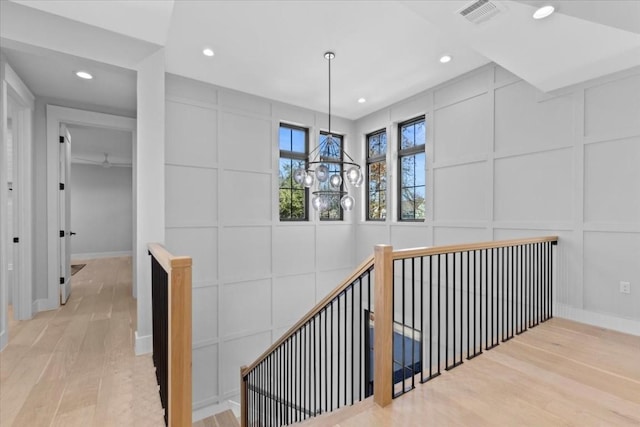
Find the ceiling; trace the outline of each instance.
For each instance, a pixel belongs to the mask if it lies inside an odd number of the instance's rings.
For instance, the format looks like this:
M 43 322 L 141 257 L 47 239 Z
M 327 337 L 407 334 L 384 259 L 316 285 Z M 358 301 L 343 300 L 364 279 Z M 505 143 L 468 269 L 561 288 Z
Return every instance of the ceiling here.
M 472 24 L 456 13 L 470 1 L 310 1 L 238 1 L 150 0 L 106 1 L 72 0 L 20 1 L 0 1 L 0 46 L 11 64 L 36 95 L 68 99 L 82 98 L 108 107 L 135 111 L 135 70 L 138 63 L 151 53 L 164 48 L 168 72 L 319 111 L 327 111 L 327 63 L 322 54 L 331 49 L 337 54 L 332 64 L 332 110 L 335 115 L 356 119 L 492 61 L 523 78 L 544 92 L 560 91 L 563 87 L 640 64 L 640 1 L 595 0 L 543 1 L 493 1 L 501 12 L 482 24 Z M 531 18 L 534 9 L 543 3 L 556 5 L 557 13 L 539 22 Z M 72 72 L 82 66 L 97 75 L 92 81 L 79 83 Z M 454 57 L 452 62 L 443 65 L 437 60 L 445 53 Z M 216 52 L 210 59 L 200 53 L 206 45 Z M 356 102 L 362 96 L 367 103 Z
M 73 125 L 66 125 L 71 137 L 71 159 L 72 163 L 92 164 L 101 164 L 105 158 L 104 153 L 108 154 L 108 159 L 110 163 L 120 165 L 131 165 L 132 161 L 132 137 L 131 132 L 111 129 L 98 128 Z

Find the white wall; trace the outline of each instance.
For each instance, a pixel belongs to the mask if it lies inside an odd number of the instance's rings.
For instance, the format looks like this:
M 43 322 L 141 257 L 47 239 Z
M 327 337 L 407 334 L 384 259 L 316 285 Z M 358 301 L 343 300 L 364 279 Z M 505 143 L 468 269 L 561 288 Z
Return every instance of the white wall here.
M 165 153 L 165 49 L 160 49 L 140 62 L 137 69 L 137 132 L 133 155 L 134 173 L 133 182 L 135 206 L 133 214 L 135 219 L 134 230 L 135 240 L 133 258 L 133 278 L 134 294 L 137 298 L 137 325 L 135 350 L 137 354 L 152 352 L 151 276 L 147 245 L 153 242 L 165 242 L 165 169 L 164 165 Z
M 71 242 L 72 258 L 82 258 L 106 256 L 121 253 L 132 253 L 132 167 L 117 167 L 105 168 L 99 165 L 92 165 L 72 163 L 70 181 L 71 207 L 71 230 L 77 234 L 72 237 Z
M 278 206 L 278 130 L 280 121 L 310 127 L 310 146 L 314 147 L 319 130 L 325 130 L 326 115 L 168 74 L 166 84 L 166 246 L 176 255 L 193 256 L 193 348 L 194 410 L 231 399 L 237 400 L 240 366 L 251 362 L 352 270 L 354 259 L 353 213 L 345 213 L 345 221 L 320 223 L 312 209 L 309 222 L 280 223 Z M 335 118 L 333 130 L 347 135 L 345 143 L 349 152 L 352 122 Z
M 567 89 L 556 95 L 544 94 L 499 66 L 489 65 L 358 120 L 356 136 L 363 148 L 366 133 L 387 127 L 390 148 L 396 145 L 397 123 L 420 114 L 427 114 L 427 219 L 422 223 L 396 222 L 395 206 L 386 222 L 360 222 L 357 226 L 357 260 L 368 256 L 372 243 L 388 243 L 397 248 L 448 244 L 543 235 L 559 235 L 558 252 L 557 314 L 630 332 L 640 334 L 640 170 L 640 69 L 636 68 Z M 631 282 L 631 295 L 620 294 L 618 283 L 623 280 Z M 394 166 L 398 157 L 392 152 L 387 159 Z M 395 193 L 396 179 L 390 176 L 391 193 Z

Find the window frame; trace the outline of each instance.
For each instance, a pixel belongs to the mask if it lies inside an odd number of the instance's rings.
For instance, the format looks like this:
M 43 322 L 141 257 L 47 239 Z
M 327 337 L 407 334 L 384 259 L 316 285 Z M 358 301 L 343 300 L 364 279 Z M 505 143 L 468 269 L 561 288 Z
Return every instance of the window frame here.
M 425 222 L 427 215 L 427 205 L 426 201 L 427 195 L 427 179 L 426 166 L 427 162 L 426 143 L 427 134 L 426 123 L 426 115 L 421 115 L 405 121 L 398 123 L 397 130 L 397 166 L 398 170 L 397 175 L 397 222 Z M 406 157 L 414 156 L 421 153 L 425 155 L 424 185 L 425 195 L 425 218 L 415 218 L 415 209 L 414 212 L 414 218 L 406 219 L 402 217 L 402 159 Z M 423 144 L 419 145 L 415 145 L 409 148 L 401 149 L 402 139 L 402 129 L 406 126 L 415 124 L 419 122 L 424 122 L 425 130 L 425 140 Z
M 370 181 L 369 166 L 374 163 L 379 163 L 383 161 L 385 164 L 385 171 L 387 171 L 387 158 L 389 143 L 386 127 L 365 135 L 366 171 L 366 210 L 365 221 L 384 222 L 388 219 L 388 215 L 383 218 L 370 218 Z M 384 134 L 387 138 L 387 145 L 384 153 L 371 157 L 369 155 L 369 141 L 371 137 L 383 135 Z M 388 205 L 388 184 L 385 193 L 385 210 Z
M 278 145 L 279 149 L 278 168 L 278 172 L 280 168 L 279 164 L 281 159 L 299 160 L 303 160 L 305 164 L 305 169 L 308 169 L 309 143 L 309 128 L 304 127 L 281 122 L 278 128 Z M 292 130 L 304 131 L 305 139 L 305 152 L 303 153 L 287 150 L 280 149 L 280 143 L 279 136 L 281 128 L 286 128 Z M 278 179 L 278 215 L 281 222 L 309 222 L 309 188 L 304 188 L 304 218 L 282 218 L 280 214 L 280 185 Z
M 327 131 L 320 131 L 318 138 L 318 145 L 320 145 L 322 136 L 326 136 L 330 135 L 336 138 L 340 138 L 340 157 L 339 161 L 344 163 L 344 146 L 345 140 L 344 135 L 332 132 L 330 133 Z M 318 212 L 318 217 L 319 221 L 344 221 L 344 211 L 341 205 L 339 199 L 338 203 L 339 211 L 339 218 L 323 218 L 323 212 Z M 345 186 L 344 177 L 344 172 L 343 163 L 339 164 L 340 170 L 340 175 L 343 179 L 341 184 L 340 191 L 344 191 Z

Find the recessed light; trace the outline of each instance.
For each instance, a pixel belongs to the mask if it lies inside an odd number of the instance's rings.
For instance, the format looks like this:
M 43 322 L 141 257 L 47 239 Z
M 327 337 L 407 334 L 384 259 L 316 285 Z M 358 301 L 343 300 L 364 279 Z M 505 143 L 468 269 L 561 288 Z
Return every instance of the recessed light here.
M 92 79 L 93 77 L 91 74 L 85 71 L 78 71 L 75 73 L 77 77 L 88 80 Z
M 452 59 L 453 58 L 449 55 L 443 55 L 440 59 L 439 61 L 442 63 L 447 63 L 451 61 Z
M 215 53 L 214 52 L 211 48 L 206 48 L 202 50 L 203 55 L 204 55 L 208 57 L 213 57 Z
M 359 98 L 358 101 L 358 103 L 362 103 L 361 104 L 366 102 L 366 99 L 364 98 Z
M 555 9 L 554 7 L 550 5 L 546 5 L 546 6 L 541 7 L 534 12 L 533 17 L 535 19 L 542 19 L 547 17 L 554 13 Z

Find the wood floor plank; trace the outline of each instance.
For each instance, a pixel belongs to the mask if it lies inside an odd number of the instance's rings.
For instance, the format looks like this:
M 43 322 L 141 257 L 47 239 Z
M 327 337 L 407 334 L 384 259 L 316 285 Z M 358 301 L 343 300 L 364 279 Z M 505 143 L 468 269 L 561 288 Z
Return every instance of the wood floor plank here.
M 42 427 L 49 426 L 56 413 L 66 385 L 64 382 L 56 381 L 40 381 L 31 388 L 30 392 L 15 419 L 12 425 L 19 426 Z
M 32 320 L 11 322 L 9 343 L 0 356 L 0 425 L 5 426 L 142 426 L 159 427 L 164 425 L 163 412 L 160 403 L 153 364 L 149 355 L 135 356 L 133 348 L 133 333 L 135 326 L 136 306 L 131 294 L 131 257 L 116 258 L 86 261 L 87 266 L 72 277 L 72 290 L 68 303 L 56 310 L 39 313 Z
M 640 426 L 640 382 L 636 380 L 638 355 L 636 348 L 640 338 L 559 319 L 552 319 L 493 349 L 426 383 L 417 385 L 415 389 L 394 400 L 390 406 L 383 408 L 372 405 L 368 409 L 351 413 L 349 407 L 300 424 L 306 426 L 370 427 L 439 425 L 446 426 L 597 426 Z M 611 359 L 603 361 L 607 353 Z

